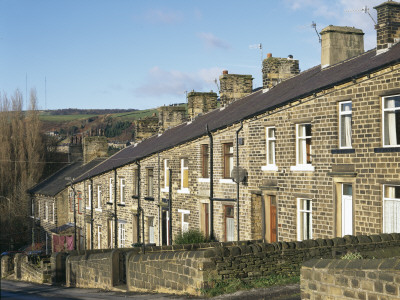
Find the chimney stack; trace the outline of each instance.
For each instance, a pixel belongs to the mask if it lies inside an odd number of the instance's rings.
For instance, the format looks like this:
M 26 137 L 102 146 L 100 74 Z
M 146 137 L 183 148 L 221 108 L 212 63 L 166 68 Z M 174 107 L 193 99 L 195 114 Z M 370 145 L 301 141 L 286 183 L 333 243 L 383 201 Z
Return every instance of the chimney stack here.
M 384 52 L 390 49 L 392 46 L 400 41 L 400 3 L 393 1 L 387 1 L 373 8 L 377 10 L 378 24 L 374 27 L 377 31 L 377 54 Z
M 331 25 L 321 30 L 321 64 L 322 68 L 327 67 L 348 59 L 359 55 L 364 52 L 364 45 L 363 36 L 364 34 L 362 30 L 351 27 L 347 27 L 335 26 Z
M 187 94 L 188 101 L 188 114 L 190 119 L 194 118 L 200 114 L 206 113 L 216 108 L 217 108 L 217 98 L 218 98 L 216 93 L 212 91 L 210 92 L 197 92 L 193 91 Z
M 224 106 L 228 105 L 236 100 L 246 96 L 252 92 L 252 83 L 253 79 L 251 75 L 228 74 L 228 70 L 224 70 L 222 74 L 219 78 L 220 82 L 220 95 L 221 105 Z
M 262 66 L 263 80 L 263 89 L 267 90 L 278 84 L 280 82 L 300 73 L 299 66 L 299 60 L 294 60 L 292 55 L 289 55 L 288 58 L 278 58 L 272 57 L 272 53 L 268 53 L 267 58 L 263 60 Z

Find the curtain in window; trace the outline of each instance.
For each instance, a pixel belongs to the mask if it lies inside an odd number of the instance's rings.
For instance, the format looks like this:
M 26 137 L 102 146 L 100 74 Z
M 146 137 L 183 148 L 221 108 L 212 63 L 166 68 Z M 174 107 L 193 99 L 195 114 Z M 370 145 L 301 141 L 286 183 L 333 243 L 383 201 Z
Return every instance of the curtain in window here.
M 343 146 L 348 147 L 352 146 L 351 145 L 351 114 L 344 116 L 344 120 L 343 124 L 344 128 L 344 142 Z M 344 112 L 352 110 L 350 105 L 344 105 Z
M 394 111 L 388 111 L 390 112 L 385 112 L 386 116 L 386 126 L 385 130 L 386 138 L 386 144 L 389 145 L 397 145 L 396 121 L 396 112 Z M 387 99 L 387 108 L 395 108 L 395 99 Z
M 234 218 L 226 218 L 226 236 L 227 234 L 226 240 L 229 241 L 234 241 Z
M 385 232 L 388 233 L 400 232 L 400 219 L 399 221 L 400 213 L 400 201 L 392 200 L 385 200 L 384 210 L 385 220 L 384 219 Z

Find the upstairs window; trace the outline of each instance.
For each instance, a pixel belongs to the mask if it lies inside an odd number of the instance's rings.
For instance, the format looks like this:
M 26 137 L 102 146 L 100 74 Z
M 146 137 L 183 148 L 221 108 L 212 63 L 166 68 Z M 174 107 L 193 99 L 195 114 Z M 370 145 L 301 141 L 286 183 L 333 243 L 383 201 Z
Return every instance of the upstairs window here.
M 339 136 L 340 134 L 339 141 L 339 147 L 343 149 L 344 148 L 351 148 L 352 146 L 352 139 L 351 141 L 352 135 L 352 102 L 350 101 L 344 101 L 339 103 Z
M 87 205 L 86 209 L 91 209 L 92 203 L 92 186 L 90 183 L 88 186 L 88 207 Z
M 276 140 L 275 133 L 275 127 L 267 127 L 266 130 L 266 143 L 267 165 L 272 166 L 276 165 L 275 158 L 275 144 Z
M 400 95 L 395 96 L 383 97 L 383 145 L 391 147 L 396 146 L 400 146 Z
M 296 138 L 297 142 L 297 163 L 298 165 L 302 165 L 311 164 L 312 162 L 312 158 L 311 137 L 311 124 L 297 124 L 297 134 Z
M 169 164 L 169 160 L 167 159 L 165 159 L 164 162 L 164 187 L 167 191 L 169 189 L 169 185 L 170 177 L 169 179 L 170 174 L 169 170 L 170 170 Z
M 120 202 L 121 204 L 125 204 L 125 178 L 120 178 Z
M 226 143 L 224 144 L 223 145 L 223 164 L 224 162 L 223 169 L 223 177 L 226 178 L 231 178 L 231 173 L 233 169 L 233 143 Z
M 138 173 L 138 169 L 135 169 L 133 173 L 133 195 L 138 195 L 139 189 L 139 182 Z
M 209 178 L 209 148 L 208 144 L 205 144 L 201 145 L 201 165 L 202 171 L 201 169 L 202 174 L 202 178 Z
M 113 203 L 111 202 L 113 202 L 113 179 L 111 178 L 109 178 L 109 202 Z
M 83 192 L 78 191 L 77 193 L 78 203 L 78 213 L 81 214 L 82 214 L 84 206 L 83 208 L 82 193 Z
M 188 181 L 188 159 L 186 158 L 182 159 L 181 160 L 181 190 L 184 191 L 188 191 L 189 184 Z
M 384 213 L 383 218 L 384 224 L 383 229 L 384 233 L 400 233 L 400 186 L 396 185 L 384 185 L 383 189 L 384 189 L 383 193 L 384 197 L 383 196 Z
M 154 196 L 153 191 L 153 182 L 154 178 L 153 173 L 153 169 L 147 169 L 147 195 L 148 197 L 152 197 Z
M 98 185 L 97 188 L 97 208 L 100 209 L 101 209 L 102 198 L 102 194 L 101 185 Z

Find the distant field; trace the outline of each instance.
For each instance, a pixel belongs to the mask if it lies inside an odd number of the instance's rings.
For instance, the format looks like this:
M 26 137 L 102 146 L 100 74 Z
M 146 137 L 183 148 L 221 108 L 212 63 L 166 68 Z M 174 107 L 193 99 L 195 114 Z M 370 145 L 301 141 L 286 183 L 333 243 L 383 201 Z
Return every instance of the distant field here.
M 94 114 L 90 114 L 64 115 L 42 115 L 41 113 L 40 118 L 41 121 L 58 122 L 65 122 L 83 119 L 87 119 L 94 116 L 98 116 Z
M 140 118 L 142 118 L 153 115 L 153 113 L 157 113 L 157 109 L 149 109 L 145 110 L 140 110 L 127 113 L 122 113 L 112 114 L 112 117 L 122 121 L 136 120 Z

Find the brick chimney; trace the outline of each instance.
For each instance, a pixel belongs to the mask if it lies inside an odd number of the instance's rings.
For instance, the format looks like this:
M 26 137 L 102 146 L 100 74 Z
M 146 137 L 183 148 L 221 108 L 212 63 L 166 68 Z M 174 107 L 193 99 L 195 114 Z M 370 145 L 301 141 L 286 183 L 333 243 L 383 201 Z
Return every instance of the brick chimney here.
M 267 53 L 267 58 L 263 60 L 262 66 L 263 82 L 263 89 L 266 90 L 271 88 L 276 85 L 280 82 L 289 78 L 295 75 L 299 74 L 299 61 L 294 59 L 292 55 L 289 55 L 288 58 L 279 58 L 273 57 L 271 53 Z
M 228 70 L 224 70 L 222 74 L 219 78 L 220 82 L 220 94 L 221 106 L 226 106 L 238 99 L 242 98 L 246 96 L 252 92 L 253 84 L 253 79 L 251 75 L 228 74 Z
M 187 98 L 188 96 L 188 114 L 190 119 L 194 118 L 198 115 L 204 113 L 206 113 L 216 108 L 217 108 L 217 95 L 214 91 L 208 92 L 197 92 L 193 91 L 189 93 L 188 92 Z
M 321 64 L 322 68 L 330 66 L 345 60 L 359 55 L 364 52 L 364 43 L 363 36 L 364 34 L 362 30 L 351 27 L 347 27 L 335 26 L 331 25 L 321 30 Z
M 378 23 L 375 27 L 377 31 L 377 54 L 387 51 L 392 46 L 400 41 L 400 3 L 393 1 L 387 1 L 373 8 L 377 10 L 377 23 Z

